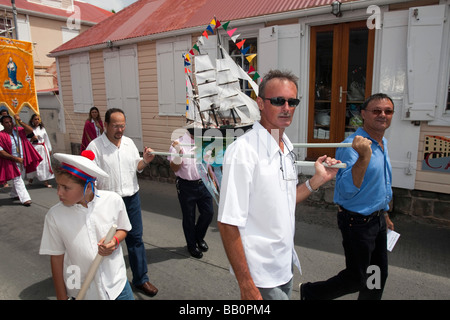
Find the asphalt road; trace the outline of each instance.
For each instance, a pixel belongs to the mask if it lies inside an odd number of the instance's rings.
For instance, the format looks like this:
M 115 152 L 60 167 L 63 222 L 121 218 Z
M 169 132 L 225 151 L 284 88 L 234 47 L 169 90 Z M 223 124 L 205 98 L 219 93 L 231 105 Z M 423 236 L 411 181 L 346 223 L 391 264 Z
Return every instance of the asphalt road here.
M 239 290 L 234 277 L 229 272 L 229 265 L 221 243 L 220 236 L 214 219 L 205 239 L 211 249 L 200 260 L 191 258 L 187 251 L 181 225 L 181 215 L 174 185 L 145 180 L 140 180 L 140 190 L 143 212 L 144 238 L 149 266 L 150 280 L 160 291 L 153 299 L 135 291 L 135 299 L 140 300 L 239 300 Z M 29 188 L 33 203 L 30 207 L 23 207 L 18 200 L 9 199 L 9 188 L 0 189 L 0 300 L 54 300 L 55 296 L 51 276 L 49 257 L 38 255 L 45 214 L 58 200 L 55 188 L 45 188 L 36 181 Z M 450 229 L 414 220 L 407 216 L 396 216 L 393 220 L 400 238 L 395 248 L 389 255 L 390 266 L 388 279 L 383 298 L 387 300 L 450 300 Z M 334 275 L 344 267 L 344 260 L 340 234 L 336 226 L 334 211 L 303 206 L 298 206 L 295 243 L 302 266 L 303 275 L 295 270 L 293 300 L 299 299 L 298 282 L 324 280 Z M 124 248 L 129 280 L 132 275 L 128 265 L 126 248 Z M 355 300 L 356 294 L 341 297 L 345 300 Z

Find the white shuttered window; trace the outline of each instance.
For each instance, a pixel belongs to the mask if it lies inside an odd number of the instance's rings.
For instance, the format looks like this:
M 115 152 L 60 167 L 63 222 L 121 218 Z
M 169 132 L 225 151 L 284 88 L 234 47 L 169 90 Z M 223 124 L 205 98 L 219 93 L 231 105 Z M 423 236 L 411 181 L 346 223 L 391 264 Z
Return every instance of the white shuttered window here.
M 79 54 L 75 54 L 70 56 L 70 68 L 72 88 L 74 109 L 74 112 L 83 113 L 88 113 L 93 104 L 92 86 L 91 79 L 90 64 L 89 57 L 89 53 L 81 53 Z

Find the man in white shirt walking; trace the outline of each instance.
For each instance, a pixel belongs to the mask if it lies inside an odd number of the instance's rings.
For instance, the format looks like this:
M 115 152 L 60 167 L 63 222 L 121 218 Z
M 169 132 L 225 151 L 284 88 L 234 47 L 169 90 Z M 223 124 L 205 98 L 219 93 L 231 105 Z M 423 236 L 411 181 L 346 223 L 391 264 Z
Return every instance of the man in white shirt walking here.
M 301 268 L 294 247 L 295 219 L 295 206 L 336 175 L 338 169 L 326 168 L 323 164 L 333 165 L 339 162 L 324 155 L 315 162 L 315 175 L 305 183 L 297 186 L 297 176 L 293 147 L 284 131 L 291 123 L 295 108 L 301 102 L 297 97 L 298 86 L 296 77 L 290 73 L 273 70 L 265 76 L 260 86 L 257 101 L 261 115 L 261 121 L 255 123 L 252 130 L 240 137 L 227 148 L 224 159 L 221 192 L 219 205 L 218 224 L 225 250 L 239 285 L 242 299 L 289 299 L 292 291 L 293 264 Z
M 143 158 L 140 157 L 138 149 L 131 139 L 123 135 L 126 125 L 126 118 L 123 110 L 116 108 L 107 109 L 105 116 L 105 132 L 99 137 L 95 139 L 88 145 L 87 150 L 93 151 L 96 156 L 94 160 L 99 167 L 109 174 L 109 179 L 98 179 L 98 188 L 101 190 L 109 190 L 118 193 L 124 201 L 132 228 L 125 239 L 128 251 L 130 266 L 133 275 L 132 284 L 137 288 L 149 296 L 153 296 L 157 294 L 158 290 L 149 280 L 145 248 L 142 237 L 143 233 L 143 229 L 137 172 L 141 172 L 155 157 L 148 152 L 154 151 L 150 148 L 144 148 Z

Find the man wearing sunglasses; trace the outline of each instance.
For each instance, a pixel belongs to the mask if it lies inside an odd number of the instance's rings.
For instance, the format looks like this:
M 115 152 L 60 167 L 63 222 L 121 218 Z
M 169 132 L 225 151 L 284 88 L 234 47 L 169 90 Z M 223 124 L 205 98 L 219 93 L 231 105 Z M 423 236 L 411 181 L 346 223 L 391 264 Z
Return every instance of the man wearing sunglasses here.
M 361 108 L 361 115 L 364 121 L 363 127 L 343 141 L 352 143 L 352 148 L 338 148 L 336 158 L 347 164 L 347 168 L 340 170 L 336 178 L 334 201 L 339 205 L 338 216 L 338 225 L 342 233 L 346 264 L 346 268 L 335 276 L 325 281 L 300 284 L 300 296 L 302 300 L 325 299 L 333 299 L 349 293 L 359 292 L 358 299 L 381 299 L 388 272 L 386 228 L 393 229 L 394 227 L 387 213 L 392 196 L 392 170 L 387 148 L 387 141 L 384 137 L 385 130 L 390 126 L 394 111 L 394 105 L 392 99 L 387 95 L 379 93 L 371 96 L 363 104 Z M 369 266 L 376 266 L 380 277 L 375 283 L 368 284 L 368 278 L 373 272 L 368 271 Z
M 259 88 L 259 96 L 257 100 L 262 120 L 254 123 L 252 130 L 239 138 L 227 148 L 224 158 L 221 192 L 219 206 L 218 225 L 226 253 L 239 285 L 242 299 L 289 299 L 292 291 L 293 265 L 300 266 L 294 247 L 295 219 L 295 205 L 305 199 L 322 185 L 336 176 L 337 169 L 325 167 L 323 163 L 330 165 L 340 162 L 325 156 L 320 157 L 315 164 L 315 175 L 305 183 L 297 186 L 297 176 L 293 146 L 284 131 L 291 124 L 294 112 L 300 101 L 297 97 L 297 77 L 288 72 L 272 70 L 264 78 Z

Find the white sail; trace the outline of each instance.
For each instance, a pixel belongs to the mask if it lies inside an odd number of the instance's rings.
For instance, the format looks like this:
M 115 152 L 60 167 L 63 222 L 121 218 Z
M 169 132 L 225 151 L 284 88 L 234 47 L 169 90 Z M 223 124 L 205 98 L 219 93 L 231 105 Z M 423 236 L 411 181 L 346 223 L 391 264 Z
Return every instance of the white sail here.
M 195 56 L 195 72 L 191 75 L 196 78 L 193 82 L 196 90 L 188 87 L 188 91 L 198 94 L 193 96 L 194 104 L 189 103 L 189 108 L 196 110 L 187 112 L 190 116 L 195 115 L 195 123 L 205 125 L 220 125 L 219 122 L 227 119 L 236 125 L 250 124 L 259 119 L 259 110 L 256 102 L 241 91 L 241 79 L 246 80 L 258 95 L 258 86 L 240 66 L 239 67 L 221 46 L 223 58 L 216 60 L 216 69 L 207 54 Z
M 259 91 L 259 87 L 245 71 L 239 66 L 238 66 L 225 50 L 221 47 L 220 48 L 224 56 L 223 60 L 234 75 L 235 77 L 248 81 L 250 85 L 254 91 L 257 96 L 258 96 Z
M 208 55 L 199 55 L 195 56 L 195 73 L 198 73 L 209 70 L 215 70 L 215 67 L 214 67 L 210 58 Z

